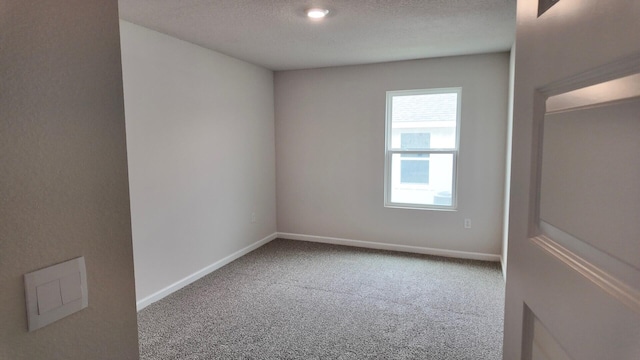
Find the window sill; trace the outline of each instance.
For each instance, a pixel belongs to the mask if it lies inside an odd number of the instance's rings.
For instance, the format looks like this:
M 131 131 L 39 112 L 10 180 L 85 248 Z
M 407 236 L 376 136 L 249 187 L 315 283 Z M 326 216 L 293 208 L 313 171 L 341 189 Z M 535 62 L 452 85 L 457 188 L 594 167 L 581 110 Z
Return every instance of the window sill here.
M 393 209 L 416 210 L 430 210 L 435 211 L 456 212 L 457 208 L 452 206 L 452 207 L 429 206 L 420 206 L 413 204 L 385 204 L 384 207 L 386 208 Z

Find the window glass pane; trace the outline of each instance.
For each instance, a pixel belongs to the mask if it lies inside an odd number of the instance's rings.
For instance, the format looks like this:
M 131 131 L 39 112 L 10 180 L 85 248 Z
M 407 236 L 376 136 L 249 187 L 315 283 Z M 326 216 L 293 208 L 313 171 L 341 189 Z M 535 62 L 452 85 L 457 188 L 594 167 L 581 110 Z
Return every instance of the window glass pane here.
M 401 133 L 401 147 L 403 150 L 430 149 L 430 133 Z
M 400 165 L 400 182 L 404 184 L 407 183 L 413 183 L 428 184 L 429 180 L 429 163 L 428 159 L 419 159 L 415 160 L 411 159 L 402 159 Z
M 458 93 L 441 93 L 439 94 L 397 95 L 392 97 L 391 146 L 395 149 L 404 148 L 403 135 L 407 134 L 423 134 L 423 140 L 428 135 L 428 143 L 421 142 L 419 137 L 412 138 L 417 142 L 412 142 L 414 149 L 429 149 L 433 148 L 450 149 L 455 149 L 456 145 L 457 97 Z
M 404 150 L 410 150 L 429 149 L 430 145 L 430 133 L 402 133 L 401 136 L 401 148 Z M 428 154 L 403 154 L 402 157 L 428 157 Z
M 405 158 L 400 154 L 394 154 L 391 159 L 390 196 L 391 202 L 408 204 L 429 205 L 452 206 L 453 174 L 453 154 L 438 154 L 432 153 L 426 158 Z

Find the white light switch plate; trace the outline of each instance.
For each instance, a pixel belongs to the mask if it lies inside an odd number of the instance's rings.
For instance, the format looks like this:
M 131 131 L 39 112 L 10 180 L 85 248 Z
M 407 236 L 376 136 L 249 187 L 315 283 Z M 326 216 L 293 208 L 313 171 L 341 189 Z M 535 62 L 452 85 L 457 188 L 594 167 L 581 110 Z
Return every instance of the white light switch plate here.
M 38 309 L 38 315 L 43 314 L 48 312 L 63 305 L 61 293 L 60 288 L 60 280 L 55 280 L 42 285 L 36 286 L 36 294 Z
M 34 331 L 82 309 L 88 306 L 88 295 L 86 277 L 86 271 L 84 257 L 81 257 L 30 273 L 24 275 L 26 302 L 29 331 Z

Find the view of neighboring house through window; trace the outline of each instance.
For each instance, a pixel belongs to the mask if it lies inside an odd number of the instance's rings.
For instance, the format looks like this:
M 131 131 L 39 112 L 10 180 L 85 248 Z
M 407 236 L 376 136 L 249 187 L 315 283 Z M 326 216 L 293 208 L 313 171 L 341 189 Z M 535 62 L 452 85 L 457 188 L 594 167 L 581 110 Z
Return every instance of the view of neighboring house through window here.
M 414 208 L 453 209 L 456 204 L 456 165 L 458 150 L 461 88 L 456 88 L 397 91 L 387 91 L 385 179 L 385 206 Z
M 402 154 L 400 169 L 401 173 L 400 178 L 400 183 L 410 183 L 429 184 L 429 154 Z M 429 148 L 430 140 L 430 133 L 401 133 L 401 149 L 418 149 L 424 147 L 425 144 Z

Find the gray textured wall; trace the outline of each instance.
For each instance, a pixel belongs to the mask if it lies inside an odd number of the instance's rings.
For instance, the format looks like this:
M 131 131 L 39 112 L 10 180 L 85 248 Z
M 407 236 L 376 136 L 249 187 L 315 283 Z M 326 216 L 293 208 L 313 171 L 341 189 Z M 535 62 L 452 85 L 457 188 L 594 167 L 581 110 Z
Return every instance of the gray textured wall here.
M 0 245 L 0 359 L 138 359 L 138 352 L 124 117 L 117 6 L 117 0 L 35 1 L 8 0 L 0 4 Z M 28 334 L 25 308 L 23 274 L 79 256 L 85 256 L 88 278 L 89 307 L 37 331 Z

